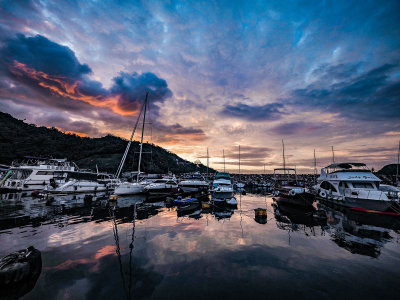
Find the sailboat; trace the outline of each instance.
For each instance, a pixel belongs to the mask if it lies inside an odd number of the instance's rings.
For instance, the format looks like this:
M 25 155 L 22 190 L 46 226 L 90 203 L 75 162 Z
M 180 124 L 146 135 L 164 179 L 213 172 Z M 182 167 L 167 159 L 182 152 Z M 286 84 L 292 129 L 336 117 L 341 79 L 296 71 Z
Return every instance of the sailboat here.
M 282 141 L 283 153 L 283 168 L 274 169 L 274 191 L 273 193 L 277 202 L 282 202 L 295 205 L 300 205 L 305 207 L 312 206 L 315 197 L 314 196 L 305 185 L 304 181 L 298 179 L 296 169 L 286 167 L 284 147 L 283 139 Z
M 140 170 L 142 154 L 143 146 L 143 142 L 144 130 L 146 115 L 148 100 L 148 93 L 147 91 L 143 107 L 139 114 L 139 115 L 132 133 L 131 137 L 124 154 L 117 172 L 117 178 L 120 175 L 130 147 L 134 133 L 138 124 L 138 123 L 143 110 L 143 119 L 141 139 L 139 156 L 138 167 L 138 172 L 136 182 L 123 182 L 118 185 L 114 190 L 114 194 L 119 195 L 126 195 L 141 194 L 145 192 L 144 187 L 149 183 L 146 181 L 140 182 Z

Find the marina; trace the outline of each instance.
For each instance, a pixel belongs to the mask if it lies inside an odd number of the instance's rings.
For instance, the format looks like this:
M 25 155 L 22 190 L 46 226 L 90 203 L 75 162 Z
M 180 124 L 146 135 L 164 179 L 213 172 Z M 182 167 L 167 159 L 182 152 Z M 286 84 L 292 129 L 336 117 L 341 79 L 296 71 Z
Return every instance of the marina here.
M 171 206 L 163 199 L 149 201 L 145 195 L 120 197 L 113 205 L 106 194 L 93 195 L 92 201 L 85 201 L 85 194 L 58 196 L 50 205 L 44 200 L 16 194 L 11 197 L 2 197 L 0 227 L 1 257 L 16 249 L 23 249 L 28 245 L 33 245 L 41 251 L 43 266 L 34 288 L 22 299 L 52 299 L 67 296 L 76 299 L 88 297 L 138 299 L 173 297 L 179 300 L 190 296 L 199 299 L 221 295 L 244 298 L 264 293 L 266 289 L 271 298 L 288 297 L 308 298 L 311 293 L 316 300 L 328 297 L 333 289 L 338 297 L 390 297 L 399 292 L 397 268 L 391 268 L 400 263 L 400 219 L 388 216 L 379 216 L 349 211 L 343 208 L 318 204 L 313 208 L 304 208 L 274 201 L 272 196 L 249 192 L 246 196 L 238 195 L 238 208 L 218 208 L 199 205 L 189 211 L 180 211 L 176 205 Z M 325 212 L 327 218 L 323 219 L 312 217 L 316 210 Z M 253 210 L 258 207 L 263 208 L 266 216 L 260 218 Z M 366 275 L 365 270 L 374 270 Z
M 185 0 L 163 1 L 42 1 L 1 1 L 0 14 L 0 300 L 203 299 L 324 299 L 400 299 L 400 0 L 376 1 L 189 1 Z

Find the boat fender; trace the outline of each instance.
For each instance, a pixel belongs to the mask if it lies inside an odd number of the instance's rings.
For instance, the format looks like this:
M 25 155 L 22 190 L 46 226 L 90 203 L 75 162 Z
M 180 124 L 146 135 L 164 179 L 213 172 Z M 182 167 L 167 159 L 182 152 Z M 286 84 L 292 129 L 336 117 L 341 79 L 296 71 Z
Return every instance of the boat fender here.
M 289 193 L 289 195 L 294 196 L 296 195 L 296 192 L 294 190 L 290 190 Z
M 320 191 L 319 196 L 323 198 L 326 198 L 327 196 L 327 195 L 324 191 Z
M 279 194 L 279 191 L 275 191 L 274 194 L 276 196 L 280 195 Z
M 1 285 L 16 284 L 37 276 L 41 273 L 42 265 L 41 255 L 40 251 L 36 249 L 31 245 L 27 250 L 21 250 L 10 254 L 0 259 L 0 279 Z

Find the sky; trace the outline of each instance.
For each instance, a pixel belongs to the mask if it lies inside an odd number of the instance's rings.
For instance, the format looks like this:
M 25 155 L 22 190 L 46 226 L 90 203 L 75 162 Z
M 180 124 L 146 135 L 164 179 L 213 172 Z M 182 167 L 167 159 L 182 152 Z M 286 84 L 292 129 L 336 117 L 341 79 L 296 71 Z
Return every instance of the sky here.
M 282 166 L 282 139 L 285 145 L 286 164 L 303 172 L 312 172 L 315 148 L 318 169 L 332 162 L 332 145 L 336 161 L 364 162 L 375 169 L 397 161 L 397 151 L 400 135 L 400 1 L 330 1 L 0 1 L 0 110 L 27 122 L 89 137 L 99 137 L 110 133 L 128 139 L 144 100 L 146 91 L 150 91 L 145 140 L 159 145 L 191 161 L 199 159 L 206 165 L 206 153 L 209 148 L 210 166 L 223 170 L 223 149 L 226 157 L 226 170 L 238 173 L 238 146 L 241 146 L 241 172 L 253 173 L 271 173 L 273 168 Z

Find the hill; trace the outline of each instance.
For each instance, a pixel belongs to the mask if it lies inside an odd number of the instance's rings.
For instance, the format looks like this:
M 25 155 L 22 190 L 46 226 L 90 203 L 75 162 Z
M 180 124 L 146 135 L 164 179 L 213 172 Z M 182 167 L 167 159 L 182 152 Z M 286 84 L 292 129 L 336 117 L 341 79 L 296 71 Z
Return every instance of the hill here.
M 99 138 L 80 137 L 73 134 L 66 134 L 55 128 L 39 127 L 33 124 L 28 124 L 15 118 L 8 114 L 0 112 L 0 164 L 10 164 L 13 160 L 22 158 L 25 156 L 33 156 L 59 158 L 67 158 L 75 163 L 81 168 L 89 168 L 95 171 L 96 163 L 100 171 L 115 172 L 119 164 L 127 144 L 127 140 L 115 136 L 109 135 Z M 202 165 L 199 167 L 160 147 L 153 144 L 143 144 L 143 152 L 150 152 L 143 155 L 141 171 L 152 173 L 166 173 L 170 171 L 174 173 L 192 172 L 195 171 L 206 172 L 206 166 Z M 133 142 L 123 171 L 136 170 L 137 166 L 139 146 L 139 142 Z M 209 172 L 215 172 L 211 168 Z
M 383 168 L 376 173 L 379 175 L 396 175 L 396 172 L 397 164 L 390 164 L 383 167 L 381 167 Z M 399 173 L 400 171 L 400 165 L 399 167 Z

